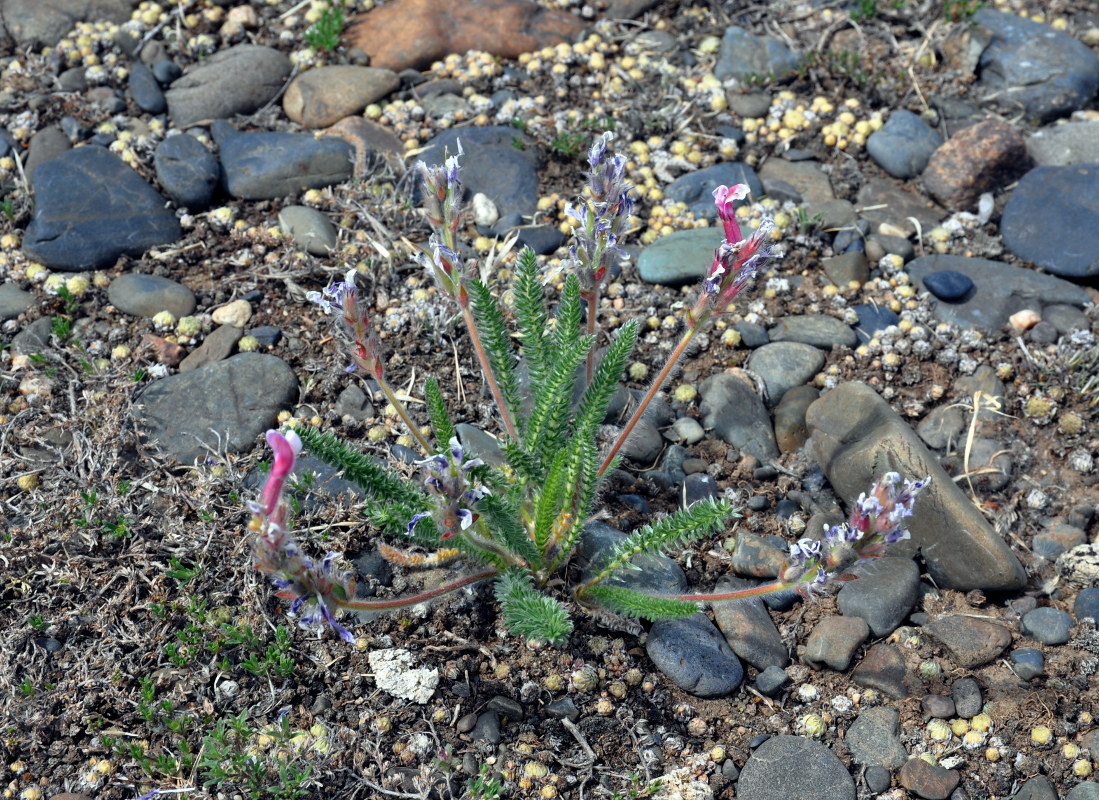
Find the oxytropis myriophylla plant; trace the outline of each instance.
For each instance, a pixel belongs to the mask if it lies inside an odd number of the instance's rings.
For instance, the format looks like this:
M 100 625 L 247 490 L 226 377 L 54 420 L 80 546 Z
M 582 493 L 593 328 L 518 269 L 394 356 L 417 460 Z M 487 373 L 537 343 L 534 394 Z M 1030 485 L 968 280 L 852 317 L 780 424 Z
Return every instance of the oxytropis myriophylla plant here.
M 253 503 L 254 566 L 270 576 L 302 625 L 329 625 L 349 642 L 354 637 L 336 620 L 340 609 L 382 611 L 415 605 L 481 581 L 492 580 L 506 627 L 526 639 L 561 644 L 572 631 L 570 607 L 651 620 L 694 614 L 701 603 L 727 601 L 793 589 L 806 596 L 854 575 L 865 561 L 879 557 L 887 545 L 908 537 L 905 520 L 926 480 L 911 483 L 890 472 L 856 502 L 849 522 L 790 546 L 790 556 L 777 581 L 750 589 L 717 594 L 653 595 L 628 588 L 619 578 L 636 556 L 686 544 L 719 531 L 738 512 L 724 499 L 701 501 L 634 530 L 582 572 L 565 568 L 596 508 L 603 480 L 618 462 L 620 449 L 698 332 L 748 285 L 759 264 L 771 256 L 769 222 L 743 236 L 733 206 L 748 193 L 747 186 L 720 187 L 713 193 L 724 234 L 677 346 L 613 441 L 600 442 L 605 413 L 637 338 L 638 322 L 626 322 L 613 333 L 601 358 L 595 358 L 599 290 L 611 259 L 621 257 L 620 241 L 633 208 L 623 156 L 608 152 L 609 134 L 603 134 L 589 151 L 588 191 L 567 212 L 576 222 L 567 275 L 552 318 L 534 254 L 528 250 L 518 256 L 509 314 L 459 253 L 462 188 L 458 151 L 441 166 L 419 165 L 427 219 L 435 230 L 419 257 L 444 295 L 456 303 L 501 419 L 500 466 L 490 465 L 461 445 L 438 383 L 429 377 L 423 389 L 431 427 L 417 427 L 386 377 L 383 358 L 357 295 L 354 272 L 310 298 L 339 319 L 353 362 L 348 371 L 361 370 L 375 380 L 422 450 L 421 481 L 411 482 L 329 434 L 304 425 L 266 433 L 275 460 L 259 503 Z M 389 561 L 408 567 L 453 565 L 456 577 L 430 590 L 392 599 L 356 599 L 353 575 L 338 569 L 335 552 L 316 564 L 291 537 L 283 486 L 303 445 L 361 487 L 366 499 L 362 513 L 378 531 L 410 541 L 411 549 L 378 545 Z

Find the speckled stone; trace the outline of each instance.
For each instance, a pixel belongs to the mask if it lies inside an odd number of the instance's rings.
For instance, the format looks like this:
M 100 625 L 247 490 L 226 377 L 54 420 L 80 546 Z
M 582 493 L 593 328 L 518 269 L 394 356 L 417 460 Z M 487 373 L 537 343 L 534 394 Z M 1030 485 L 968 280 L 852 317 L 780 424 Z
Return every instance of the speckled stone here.
M 854 800 L 857 795 L 854 780 L 841 760 L 827 746 L 801 736 L 781 735 L 768 738 L 755 749 L 742 769 L 737 789 L 738 800 Z
M 905 698 L 908 693 L 904 683 L 905 668 L 903 655 L 892 645 L 881 642 L 870 648 L 852 673 L 852 679 L 855 683 L 881 691 L 890 696 L 898 698 Z
M 923 629 L 948 647 L 957 663 L 966 668 L 974 668 L 990 662 L 1000 655 L 1011 643 L 1011 633 L 1008 628 L 990 621 L 959 615 L 949 615 L 934 621 Z

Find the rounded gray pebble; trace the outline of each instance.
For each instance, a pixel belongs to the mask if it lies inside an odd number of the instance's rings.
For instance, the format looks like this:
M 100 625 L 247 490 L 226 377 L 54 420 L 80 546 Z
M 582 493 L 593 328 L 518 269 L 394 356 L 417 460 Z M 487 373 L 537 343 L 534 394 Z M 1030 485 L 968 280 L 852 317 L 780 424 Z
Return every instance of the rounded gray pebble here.
M 108 300 L 118 310 L 131 315 L 151 318 L 161 311 L 169 311 L 177 318 L 191 314 L 195 308 L 196 300 L 191 290 L 181 284 L 163 277 L 136 273 L 127 273 L 112 281 L 108 290 Z
M 833 800 L 854 800 L 856 796 L 855 784 L 847 769 L 835 754 L 824 745 L 799 736 L 783 735 L 770 738 L 756 749 L 743 767 L 737 789 L 738 800 L 819 800 L 824 797 Z
M 890 772 L 887 768 L 880 766 L 871 766 L 866 771 L 864 776 L 867 786 L 872 793 L 879 794 L 884 792 L 891 786 L 891 776 Z
M 964 718 L 969 719 L 981 712 L 983 701 L 981 690 L 975 679 L 967 677 L 956 680 L 952 687 L 952 693 L 957 715 Z
M 1044 607 L 1033 610 L 1023 617 L 1021 627 L 1023 633 L 1044 644 L 1055 645 L 1063 644 L 1069 640 L 1071 627 L 1075 624 L 1071 615 L 1058 609 Z

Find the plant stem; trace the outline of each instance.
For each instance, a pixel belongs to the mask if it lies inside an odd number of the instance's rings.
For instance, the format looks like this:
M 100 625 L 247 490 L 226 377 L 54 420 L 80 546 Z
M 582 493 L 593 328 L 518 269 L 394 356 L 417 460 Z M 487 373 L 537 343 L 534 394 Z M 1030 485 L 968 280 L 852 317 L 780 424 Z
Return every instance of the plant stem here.
M 418 441 L 423 451 L 425 456 L 430 455 L 434 449 L 412 421 L 404 405 L 398 398 L 392 388 L 384 378 L 375 375 L 382 390 L 399 415 L 406 426 L 412 434 Z
M 777 581 L 751 588 L 720 593 L 704 594 L 661 595 L 668 598 L 688 602 L 699 602 L 712 603 L 725 601 L 747 599 L 783 591 L 790 589 L 797 585 L 796 582 Z
M 490 579 L 499 575 L 499 571 L 495 569 L 488 569 L 480 572 L 471 574 L 430 590 L 410 596 L 386 600 L 353 600 L 341 601 L 336 598 L 332 598 L 332 604 L 347 610 L 364 611 L 385 611 L 408 607 L 431 600 L 459 589 L 484 580 Z
M 617 453 L 631 434 L 633 429 L 642 417 L 645 411 L 684 353 L 691 340 L 701 327 L 701 323 L 689 327 L 646 393 L 633 414 L 605 457 L 598 471 L 597 476 L 601 477 L 609 466 Z
M 587 303 L 587 334 L 594 337 L 595 333 L 595 324 L 596 304 L 598 300 L 599 292 L 599 283 L 597 280 L 594 287 L 589 293 L 582 294 Z M 586 362 L 586 377 L 587 381 L 586 385 L 590 385 L 592 380 L 594 363 L 595 350 L 594 339 L 593 346 L 588 352 Z
M 511 415 L 511 411 L 507 406 L 499 388 L 487 357 L 485 353 L 472 316 L 468 306 L 463 306 L 462 310 L 470 336 L 487 382 L 492 393 L 496 404 L 500 411 L 506 431 L 512 440 L 519 441 L 517 429 Z

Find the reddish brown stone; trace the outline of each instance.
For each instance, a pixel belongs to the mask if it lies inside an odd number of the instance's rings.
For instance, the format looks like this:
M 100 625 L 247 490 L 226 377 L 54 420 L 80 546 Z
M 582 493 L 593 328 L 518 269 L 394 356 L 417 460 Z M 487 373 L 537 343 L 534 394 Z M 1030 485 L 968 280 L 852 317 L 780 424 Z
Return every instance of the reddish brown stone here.
M 933 154 L 922 177 L 927 190 L 940 203 L 955 210 L 969 209 L 981 193 L 1006 185 L 1026 172 L 1029 162 L 1024 139 L 1011 125 L 996 117 L 974 125 L 955 134 Z
M 170 342 L 162 337 L 151 334 L 146 334 L 143 339 L 143 344 L 151 349 L 157 362 L 172 367 L 177 366 L 186 354 L 186 349 L 177 343 Z
M 358 47 L 369 55 L 371 66 L 399 71 L 407 68 L 422 69 L 452 53 L 464 54 L 467 50 L 478 50 L 509 58 L 574 39 L 583 28 L 583 21 L 566 12 L 547 9 L 525 0 L 394 0 L 355 17 L 345 33 L 345 45 Z
M 893 697 L 904 698 L 908 695 L 904 682 L 905 666 L 903 657 L 894 646 L 884 643 L 878 643 L 869 649 L 852 674 L 853 681 L 859 685 L 875 689 Z
M 958 772 L 930 764 L 919 758 L 910 758 L 901 769 L 899 777 L 901 785 L 918 796 L 930 800 L 946 800 L 958 785 L 960 778 Z

